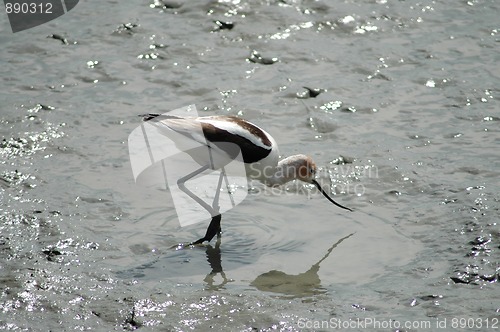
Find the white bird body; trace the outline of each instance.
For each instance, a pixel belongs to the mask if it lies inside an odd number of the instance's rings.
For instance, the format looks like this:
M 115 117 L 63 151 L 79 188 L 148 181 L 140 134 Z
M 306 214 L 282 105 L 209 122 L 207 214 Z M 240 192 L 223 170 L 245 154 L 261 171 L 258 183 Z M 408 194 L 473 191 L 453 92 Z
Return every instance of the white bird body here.
M 289 182 L 279 176 L 285 172 L 279 167 L 279 152 L 277 143 L 271 135 L 259 127 L 247 121 L 236 117 L 228 116 L 182 117 L 158 116 L 157 127 L 161 133 L 171 137 L 173 133 L 182 135 L 199 143 L 201 148 L 187 149 L 183 146 L 183 139 L 174 140 L 180 149 L 186 152 L 201 166 L 209 164 L 210 168 L 216 170 L 221 168 L 236 159 L 237 155 L 241 152 L 242 160 L 245 164 L 247 178 L 258 180 L 270 186 Z

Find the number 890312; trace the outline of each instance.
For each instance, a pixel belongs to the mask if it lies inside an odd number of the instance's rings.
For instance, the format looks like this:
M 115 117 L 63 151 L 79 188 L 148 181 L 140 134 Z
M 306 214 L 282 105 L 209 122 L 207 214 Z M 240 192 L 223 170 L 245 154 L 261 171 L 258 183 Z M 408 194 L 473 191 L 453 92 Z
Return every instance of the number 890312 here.
M 7 15 L 12 13 L 17 14 L 52 14 L 52 3 L 49 2 L 45 3 L 30 3 L 26 2 L 20 3 L 9 3 L 9 2 L 5 4 L 5 8 Z

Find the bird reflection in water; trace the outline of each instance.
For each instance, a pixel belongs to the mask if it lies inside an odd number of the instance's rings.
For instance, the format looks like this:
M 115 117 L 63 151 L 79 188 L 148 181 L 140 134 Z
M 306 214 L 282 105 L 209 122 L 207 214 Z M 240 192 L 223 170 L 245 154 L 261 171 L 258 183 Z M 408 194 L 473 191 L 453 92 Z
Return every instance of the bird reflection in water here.
M 302 297 L 325 293 L 326 291 L 321 285 L 321 281 L 318 274 L 322 262 L 329 257 L 333 250 L 345 240 L 354 235 L 354 232 L 340 239 L 329 248 L 324 256 L 317 262 L 310 267 L 306 272 L 295 275 L 291 275 L 281 271 L 273 270 L 259 275 L 250 285 L 261 291 L 281 294 L 289 298 L 293 298 Z M 205 246 L 205 254 L 211 270 L 203 280 L 206 290 L 220 290 L 225 288 L 226 284 L 235 281 L 227 277 L 222 266 L 222 255 L 220 247 L 221 241 L 218 237 L 214 247 L 209 244 Z M 190 270 L 177 269 L 172 268 L 171 261 L 165 265 L 165 256 L 159 255 L 151 261 L 132 268 L 121 271 L 117 271 L 117 275 L 124 278 L 132 278 L 144 280 L 158 277 L 158 272 L 165 278 L 165 271 L 176 271 L 181 273 L 185 273 Z M 174 251 L 185 250 L 185 247 L 181 245 L 176 245 Z M 222 281 L 217 282 L 219 274 Z M 180 256 L 174 256 L 177 262 Z M 186 257 L 183 261 L 189 261 Z M 194 245 L 189 248 L 195 249 Z
M 283 294 L 288 297 L 301 297 L 314 295 L 323 293 L 327 291 L 321 285 L 321 281 L 318 274 L 320 268 L 320 264 L 330 255 L 333 250 L 345 240 L 354 235 L 354 232 L 340 239 L 329 248 L 324 256 L 317 262 L 310 267 L 306 272 L 295 275 L 286 274 L 285 272 L 274 270 L 259 275 L 250 285 L 261 291 Z M 227 283 L 234 281 L 227 278 L 222 267 L 222 259 L 220 247 L 220 238 L 218 238 L 214 248 L 209 244 L 206 249 L 207 260 L 211 268 L 211 272 L 207 274 L 204 280 L 207 290 L 216 290 L 223 289 Z M 220 274 L 222 282 L 215 284 L 215 277 Z
M 207 260 L 212 270 L 208 273 L 204 279 L 206 286 L 205 288 L 208 290 L 216 290 L 223 289 L 225 285 L 229 282 L 234 281 L 231 279 L 227 279 L 222 267 L 222 260 L 220 246 L 222 240 L 218 237 L 215 244 L 215 248 L 208 244 L 206 251 Z M 218 284 L 215 283 L 215 278 L 219 273 L 222 278 L 222 282 Z
M 321 281 L 318 274 L 320 268 L 320 264 L 328 257 L 333 250 L 345 240 L 355 234 L 351 232 L 351 234 L 340 239 L 330 247 L 324 257 L 322 258 L 309 269 L 306 272 L 295 275 L 286 274 L 285 272 L 274 270 L 259 275 L 250 285 L 261 291 L 283 294 L 284 295 L 291 298 L 308 296 L 325 293 L 325 289 L 321 287 Z

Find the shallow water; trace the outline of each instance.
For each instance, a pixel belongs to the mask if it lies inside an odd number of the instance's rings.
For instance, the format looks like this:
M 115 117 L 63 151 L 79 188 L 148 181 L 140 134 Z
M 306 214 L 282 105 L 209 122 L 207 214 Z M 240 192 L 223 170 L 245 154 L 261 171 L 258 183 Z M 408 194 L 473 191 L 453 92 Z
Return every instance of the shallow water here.
M 220 1 L 158 2 L 80 2 L 70 13 L 34 29 L 12 34 L 6 19 L 0 26 L 1 57 L 0 170 L 0 328 L 15 330 L 209 330 L 330 330 L 347 321 L 351 330 L 374 329 L 412 331 L 460 327 L 461 319 L 473 318 L 472 330 L 500 329 L 498 296 L 500 233 L 498 226 L 500 159 L 498 42 L 500 4 L 496 1 L 312 1 Z M 337 201 L 356 210 L 351 213 L 334 207 L 312 188 L 294 183 L 279 193 L 257 185 L 244 201 L 222 216 L 222 240 L 203 247 L 175 249 L 177 243 L 195 240 L 205 233 L 206 223 L 180 227 L 169 192 L 135 185 L 128 155 L 127 136 L 140 124 L 136 114 L 167 111 L 195 103 L 200 113 L 237 115 L 254 122 L 275 136 L 282 154 L 309 153 L 320 166 L 319 181 L 330 188 Z M 215 20 L 235 22 L 233 29 L 220 29 Z M 254 49 L 271 65 L 249 57 Z M 68 40 L 67 45 L 47 35 L 60 34 Z M 313 98 L 304 87 L 323 90 Z

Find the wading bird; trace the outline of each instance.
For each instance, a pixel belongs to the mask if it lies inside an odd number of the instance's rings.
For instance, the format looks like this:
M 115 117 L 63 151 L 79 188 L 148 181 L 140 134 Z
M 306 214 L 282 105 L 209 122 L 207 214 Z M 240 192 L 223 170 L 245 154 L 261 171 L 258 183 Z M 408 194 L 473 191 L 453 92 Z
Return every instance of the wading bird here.
M 311 157 L 301 154 L 295 155 L 279 160 L 279 155 L 277 143 L 270 134 L 252 123 L 237 117 L 228 116 L 183 117 L 170 115 L 150 114 L 142 114 L 143 120 L 155 126 L 164 134 L 168 136 L 170 131 L 174 132 L 199 143 L 200 147 L 185 151 L 202 167 L 176 181 L 180 189 L 194 200 L 210 213 L 212 218 L 204 237 L 190 244 L 199 244 L 205 241 L 211 241 L 216 234 L 220 235 L 221 228 L 220 224 L 221 216 L 219 212 L 218 200 L 224 174 L 224 166 L 235 159 L 238 155 L 242 156 L 242 160 L 245 165 L 246 175 L 249 179 L 255 179 L 269 186 L 279 186 L 296 179 L 304 182 L 313 184 L 330 202 L 343 209 L 351 211 L 351 209 L 335 202 L 325 191 L 315 179 L 317 167 Z M 222 169 L 217 190 L 212 207 L 185 187 L 185 183 L 208 169 L 216 170 Z

